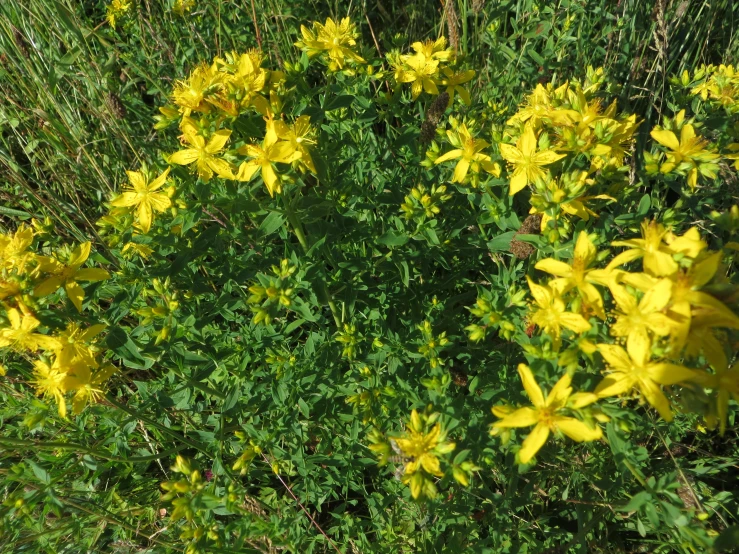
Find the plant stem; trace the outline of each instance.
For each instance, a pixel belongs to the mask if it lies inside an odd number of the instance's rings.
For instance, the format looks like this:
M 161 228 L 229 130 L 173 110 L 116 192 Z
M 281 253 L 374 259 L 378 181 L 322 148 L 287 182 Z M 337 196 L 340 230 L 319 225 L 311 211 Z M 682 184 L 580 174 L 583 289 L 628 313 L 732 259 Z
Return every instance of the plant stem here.
M 286 213 L 288 221 L 292 227 L 295 234 L 305 253 L 309 253 L 309 248 L 302 224 L 297 214 L 292 208 L 292 202 L 288 202 L 285 197 Z M 321 294 L 327 298 L 327 302 L 332 314 L 335 323 L 337 327 L 341 327 L 342 318 L 340 313 L 326 284 L 324 278 L 319 285 Z M 324 265 L 323 272 L 325 278 L 326 272 Z

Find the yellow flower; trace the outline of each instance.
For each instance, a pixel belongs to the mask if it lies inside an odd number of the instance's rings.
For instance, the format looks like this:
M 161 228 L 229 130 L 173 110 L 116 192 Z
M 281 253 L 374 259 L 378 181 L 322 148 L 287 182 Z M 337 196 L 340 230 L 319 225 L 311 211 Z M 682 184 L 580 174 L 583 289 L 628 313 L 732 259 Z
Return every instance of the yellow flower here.
M 59 342 L 59 347 L 54 349 L 60 362 L 63 365 L 70 362 L 74 359 L 78 359 L 82 360 L 89 365 L 96 367 L 95 354 L 91 349 L 88 343 L 101 332 L 105 329 L 106 325 L 102 324 L 95 324 L 83 330 L 76 322 L 70 322 L 64 331 L 58 334 L 57 338 Z
M 7 269 L 12 269 L 23 270 L 33 257 L 35 255 L 28 250 L 33 241 L 33 229 L 25 224 L 21 224 L 13 235 L 8 235 L 0 234 L 0 270 Z
M 454 159 L 459 159 L 456 165 L 452 181 L 460 183 L 464 181 L 471 166 L 475 172 L 480 168 L 496 176 L 500 176 L 500 166 L 492 162 L 490 156 L 481 152 L 490 145 L 485 140 L 479 139 L 475 139 L 467 128 L 465 124 L 461 124 L 455 131 L 449 130 L 447 134 L 451 143 L 459 147 L 448 152 L 442 155 L 435 160 L 435 164 L 437 164 Z
M 726 147 L 732 154 L 726 154 L 722 157 L 733 161 L 733 166 L 735 170 L 739 171 L 739 143 L 731 143 Z
M 156 192 L 164 185 L 171 169 L 167 168 L 163 173 L 153 180 L 147 183 L 147 179 L 143 172 L 126 171 L 131 187 L 111 201 L 111 205 L 115 207 L 135 207 L 138 222 L 144 234 L 149 233 L 153 220 L 153 213 L 158 212 L 163 212 L 171 206 L 171 201 L 167 194 L 162 192 Z
M 190 12 L 194 8 L 196 4 L 195 0 L 175 0 L 172 11 L 178 15 L 183 16 Z
M 688 171 L 688 183 L 692 190 L 696 186 L 699 168 L 701 165 L 702 173 L 715 178 L 714 161 L 719 159 L 720 155 L 706 150 L 708 142 L 696 134 L 694 126 L 686 123 L 682 125 L 679 141 L 674 132 L 657 127 L 649 133 L 653 139 L 670 150 L 667 154 L 667 160 L 660 168 L 661 173 L 669 173 L 675 170 L 682 171 Z M 678 125 L 684 121 L 685 110 L 682 110 L 675 119 Z
M 533 406 L 511 410 L 507 407 L 495 407 L 492 412 L 502 419 L 493 423 L 493 432 L 502 429 L 535 426 L 523 443 L 518 455 L 518 461 L 523 464 L 528 463 L 544 445 L 550 433 L 560 432 L 578 442 L 598 440 L 602 437 L 602 429 L 598 426 L 592 427 L 573 417 L 561 414 L 569 405 L 575 410 L 584 407 L 598 399 L 593 395 L 580 394 L 574 403 L 573 399 L 570 374 L 566 374 L 557 382 L 545 398 L 529 367 L 524 364 L 519 364 L 518 369 L 524 388 Z
M 603 200 L 616 201 L 613 197 L 606 195 L 584 195 L 588 188 L 594 184 L 594 180 L 589 178 L 586 171 L 574 171 L 563 173 L 559 179 L 548 176 L 535 182 L 533 186 L 532 194 L 530 199 L 531 209 L 530 213 L 542 213 L 541 228 L 542 232 L 546 232 L 549 221 L 559 219 L 568 215 L 574 215 L 586 221 L 593 217 L 597 218 L 599 216 L 586 204 L 593 200 Z
M 337 24 L 333 19 L 327 18 L 326 23 L 313 22 L 313 31 L 301 25 L 301 33 L 304 40 L 294 43 L 300 48 L 311 58 L 324 53 L 328 56 L 329 69 L 333 71 L 343 69 L 348 61 L 352 61 L 356 63 L 366 63 L 364 59 L 354 52 L 353 48 L 356 44 L 357 33 L 355 24 L 353 24 L 347 16 Z
M 438 60 L 428 58 L 422 54 L 401 56 L 403 66 L 396 71 L 396 80 L 400 83 L 412 83 L 411 88 L 412 99 L 416 100 L 423 90 L 430 94 L 435 95 L 439 94 L 435 79 L 438 74 Z
M 697 258 L 708 246 L 706 242 L 701 239 L 700 232 L 696 227 L 691 227 L 684 235 L 676 237 L 670 233 L 664 237 L 665 242 L 667 243 L 670 251 L 674 254 L 681 254 L 692 259 Z
M 206 113 L 210 111 L 210 105 L 206 102 L 206 98 L 221 89 L 221 76 L 214 70 L 213 66 L 203 63 L 193 69 L 186 80 L 180 80 L 175 83 L 172 94 L 172 99 L 175 104 L 180 107 L 184 116 L 188 116 L 194 111 Z
M 280 163 L 289 164 L 301 157 L 301 152 L 297 150 L 291 141 L 279 141 L 277 132 L 267 132 L 261 147 L 249 144 L 240 148 L 238 153 L 254 158 L 242 163 L 235 178 L 240 181 L 248 181 L 259 171 L 271 197 L 276 193 L 281 193 L 282 187 L 278 176 L 273 167 L 273 163 Z
M 672 256 L 672 251 L 663 241 L 668 232 L 663 226 L 655 221 L 648 222 L 644 221 L 641 225 L 642 238 L 622 241 L 615 241 L 610 244 L 614 246 L 627 246 L 631 248 L 618 255 L 608 264 L 607 268 L 611 269 L 643 257 L 643 266 L 645 271 L 655 276 L 668 276 L 677 271 L 678 265 Z
M 301 155 L 297 158 L 312 172 L 317 172 L 308 148 L 316 142 L 311 137 L 313 130 L 310 125 L 310 116 L 304 115 L 299 117 L 291 127 L 281 121 L 275 122 L 275 131 L 279 139 L 287 141 L 291 144 L 295 151 Z
M 597 316 L 603 319 L 605 316 L 601 294 L 593 284 L 606 285 L 611 281 L 613 272 L 602 269 L 590 269 L 589 266 L 596 260 L 597 250 L 586 232 L 582 231 L 578 237 L 574 250 L 573 260 L 571 265 L 549 258 L 537 262 L 535 268 L 558 277 L 552 281 L 551 285 L 559 290 L 564 294 L 575 287 L 583 299 L 594 309 Z
M 725 336 L 723 342 L 716 336 L 715 329 L 717 327 L 715 315 L 712 310 L 699 309 L 691 311 L 687 334 L 684 338 L 684 354 L 686 358 L 695 359 L 702 353 L 709 365 L 717 371 L 727 370 L 728 361 L 725 349 Z
M 51 274 L 34 289 L 34 295 L 41 297 L 51 294 L 63 286 L 69 298 L 80 313 L 84 296 L 84 291 L 77 281 L 98 281 L 108 279 L 110 274 L 103 269 L 95 268 L 80 268 L 90 256 L 91 242 L 84 242 L 73 250 L 67 264 L 62 263 L 53 258 L 40 257 L 41 263 L 38 270 Z
M 636 115 L 634 113 L 621 121 L 617 121 L 609 119 L 601 121 L 601 125 L 607 136 L 610 135 L 608 142 L 595 144 L 590 152 L 594 156 L 592 160 L 593 166 L 599 169 L 608 164 L 614 167 L 620 167 L 624 165 L 624 158 L 634 142 L 633 136 L 640 123 L 636 122 Z
M 527 276 L 528 283 L 538 309 L 530 315 L 530 322 L 540 327 L 544 333 L 549 334 L 553 339 L 555 349 L 558 349 L 561 342 L 561 333 L 563 327 L 579 334 L 590 330 L 591 324 L 579 314 L 566 311 L 565 304 L 561 297 L 561 291 L 551 286 L 536 284 Z
M 499 143 L 501 156 L 515 168 L 510 180 L 510 195 L 514 195 L 521 190 L 528 184 L 546 177 L 546 172 L 540 168 L 553 163 L 563 158 L 565 154 L 559 154 L 552 150 L 547 150 L 536 153 L 537 141 L 532 125 L 527 123 L 522 134 L 517 142 L 515 147 L 509 144 Z
M 671 385 L 690 380 L 697 375 L 694 371 L 679 365 L 662 362 L 650 362 L 651 342 L 633 341 L 627 344 L 627 351 L 618 345 L 599 344 L 598 349 L 610 367 L 611 373 L 600 382 L 594 392 L 600 397 L 606 397 L 622 395 L 636 388 L 648 403 L 657 409 L 663 419 L 670 422 L 673 418 L 669 402 L 658 385 Z
M 111 27 L 115 29 L 117 19 L 127 14 L 132 6 L 132 0 L 112 0 L 106 9 L 106 18 Z
M 618 337 L 627 337 L 627 347 L 634 351 L 638 351 L 651 345 L 650 331 L 659 336 L 666 336 L 673 330 L 674 322 L 663 312 L 670 301 L 672 290 L 672 282 L 668 279 L 662 279 L 646 292 L 638 303 L 635 297 L 623 287 L 616 284 L 610 288 L 620 312 L 616 312 L 616 320 L 611 327 L 611 335 Z
M 35 379 L 32 381 L 35 387 L 37 395 L 50 396 L 56 400 L 60 417 L 65 418 L 67 414 L 66 403 L 64 395 L 68 390 L 65 384 L 65 380 L 67 376 L 66 369 L 60 366 L 57 360 L 51 365 L 42 360 L 37 360 L 34 364 L 34 371 Z
M 199 177 L 204 181 L 210 180 L 214 173 L 225 179 L 234 179 L 230 163 L 214 155 L 223 149 L 231 134 L 230 130 L 223 129 L 215 132 L 206 144 L 205 138 L 198 134 L 195 125 L 185 117 L 182 124 L 183 138 L 191 147 L 172 154 L 169 158 L 169 163 L 180 165 L 196 164 Z
M 533 128 L 538 128 L 541 120 L 549 115 L 552 110 L 550 96 L 546 88 L 541 84 L 537 84 L 536 88 L 528 97 L 525 103 L 525 107 L 521 108 L 516 114 L 507 121 L 507 125 L 514 126 L 528 121 Z
M 411 47 L 416 53 L 424 56 L 429 59 L 434 59 L 442 61 L 449 61 L 454 55 L 453 51 L 446 48 L 447 44 L 447 41 L 445 37 L 441 37 L 435 41 L 430 39 L 423 42 L 419 41 L 412 43 Z
M 739 329 L 739 318 L 722 302 L 710 294 L 699 290 L 711 281 L 718 270 L 722 256 L 722 252 L 715 252 L 692 264 L 688 270 L 680 270 L 673 275 L 672 300 L 670 311 L 681 317 L 681 323 L 673 336 L 674 341 L 673 346 L 677 352 L 682 348 L 690 328 L 693 310 L 699 308 L 704 312 L 712 313 L 711 326 L 716 327 L 723 327 Z
M 427 434 L 424 430 L 424 423 L 415 408 L 411 414 L 407 432 L 402 436 L 394 439 L 402 455 L 410 459 L 405 465 L 402 480 L 404 484 L 410 484 L 412 498 L 417 498 L 423 493 L 430 497 L 435 496 L 436 490 L 434 484 L 422 472 L 435 476 L 443 476 L 438 456 L 452 452 L 455 448 L 455 443 L 445 441 L 446 435 L 442 430 L 440 423 L 436 423 Z
M 64 380 L 64 386 L 67 391 L 76 391 L 73 400 L 73 413 L 76 415 L 82 412 L 87 404 L 99 402 L 103 396 L 102 386 L 118 369 L 110 363 L 93 372 L 90 370 L 98 365 L 90 366 L 85 360 L 77 359 L 69 362 L 69 367 Z
M 262 53 L 256 50 L 251 50 L 240 55 L 235 52 L 226 54 L 227 61 L 216 58 L 216 63 L 222 63 L 227 71 L 232 72 L 226 83 L 229 93 L 226 100 L 221 96 L 208 100 L 214 105 L 233 116 L 239 115 L 241 109 L 253 106 L 260 114 L 267 115 L 270 111 L 269 101 L 260 93 L 268 83 L 269 72 L 261 67 L 262 59 Z
M 135 254 L 146 260 L 154 251 L 151 247 L 140 243 L 128 242 L 123 247 L 121 251 L 124 255 Z
M 470 81 L 475 75 L 475 70 L 454 71 L 446 66 L 442 71 L 446 77 L 441 81 L 441 85 L 446 87 L 446 91 L 449 96 L 449 105 L 451 105 L 453 101 L 455 92 L 459 94 L 463 101 L 468 107 L 471 103 L 470 93 L 463 87 L 461 85 Z
M 7 309 L 7 316 L 10 323 L 10 328 L 0 329 L 0 348 L 5 347 L 10 347 L 16 350 L 27 350 L 34 351 L 40 348 L 44 350 L 55 350 L 60 347 L 60 343 L 58 339 L 54 337 L 33 332 L 41 323 L 31 314 L 25 311 L 21 314 L 20 310 L 13 308 Z

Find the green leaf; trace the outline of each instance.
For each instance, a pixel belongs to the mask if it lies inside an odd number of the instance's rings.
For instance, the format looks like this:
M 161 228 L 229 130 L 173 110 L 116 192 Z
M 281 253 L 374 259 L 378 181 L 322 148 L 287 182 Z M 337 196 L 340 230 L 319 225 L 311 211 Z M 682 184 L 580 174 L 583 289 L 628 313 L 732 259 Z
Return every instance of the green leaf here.
M 735 552 L 737 547 L 739 544 L 739 525 L 734 525 L 724 530 L 715 540 L 713 546 L 716 551 L 721 552 Z
M 408 242 L 409 238 L 407 235 L 398 233 L 394 231 L 389 231 L 384 234 L 375 240 L 378 243 L 387 246 L 392 247 L 405 245 Z
M 304 417 L 309 418 L 310 414 L 310 410 L 308 405 L 300 398 L 299 397 L 297 402 L 300 412 L 302 413 Z
M 33 460 L 27 459 L 26 462 L 31 468 L 33 472 L 37 479 L 43 483 L 47 485 L 51 483 L 51 480 L 47 470 L 36 464 Z
M 260 225 L 259 231 L 263 236 L 267 236 L 272 234 L 282 227 L 285 221 L 285 216 L 281 212 L 273 211 L 267 215 Z
M 510 243 L 515 234 L 515 231 L 510 231 L 499 235 L 495 237 L 490 241 L 487 244 L 488 249 L 492 252 L 505 251 L 510 248 Z
M 641 491 L 632 497 L 627 504 L 621 507 L 614 508 L 618 511 L 631 512 L 636 511 L 648 502 L 652 502 L 652 496 L 649 492 L 645 491 Z
M 323 109 L 326 111 L 330 111 L 342 108 L 347 108 L 351 106 L 354 99 L 354 95 L 340 95 L 333 97 L 329 98 L 324 104 Z
M 121 327 L 115 326 L 108 329 L 106 337 L 106 345 L 118 355 L 123 361 L 126 366 L 136 369 L 146 369 L 152 365 L 151 360 L 145 360 L 141 355 L 138 346 L 131 340 L 126 332 Z
M 33 216 L 30 213 L 23 211 L 5 207 L 0 205 L 0 214 L 23 219 L 27 219 Z

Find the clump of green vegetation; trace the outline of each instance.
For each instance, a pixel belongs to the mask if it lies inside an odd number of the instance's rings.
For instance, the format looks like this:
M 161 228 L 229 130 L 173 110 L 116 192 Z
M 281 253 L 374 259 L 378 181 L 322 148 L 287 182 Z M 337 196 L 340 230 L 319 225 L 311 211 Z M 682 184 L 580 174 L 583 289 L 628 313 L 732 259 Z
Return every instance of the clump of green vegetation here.
M 309 5 L 260 0 L 239 8 L 225 2 L 116 0 L 83 7 L 68 1 L 0 5 L 0 40 L 3 50 L 0 160 L 3 164 L 0 246 L 0 493 L 0 545 L 12 552 L 547 552 L 729 552 L 737 542 L 737 402 L 739 398 L 739 283 L 734 264 L 739 245 L 739 79 L 731 2 L 645 6 L 639 2 L 424 2 L 398 6 Z

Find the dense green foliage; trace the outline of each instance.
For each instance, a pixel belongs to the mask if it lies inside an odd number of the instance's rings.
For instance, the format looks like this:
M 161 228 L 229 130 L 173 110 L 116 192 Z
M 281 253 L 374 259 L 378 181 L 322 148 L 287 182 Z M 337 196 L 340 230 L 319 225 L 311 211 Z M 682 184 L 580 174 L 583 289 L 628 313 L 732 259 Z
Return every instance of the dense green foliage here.
M 88 407 L 58 415 L 59 398 L 37 398 L 33 383 L 40 373 L 33 354 L 0 349 L 0 546 L 6 552 L 727 552 L 737 541 L 739 446 L 733 400 L 721 435 L 707 394 L 688 388 L 671 391 L 675 419 L 667 423 L 648 403 L 609 398 L 602 401 L 603 421 L 602 441 L 550 440 L 531 463 L 517 464 L 516 451 L 526 430 L 490 437 L 493 404 L 528 405 L 516 366 L 527 362 L 546 391 L 566 372 L 556 343 L 533 329 L 527 276 L 544 283 L 536 261 L 553 257 L 570 262 L 580 231 L 590 233 L 604 263 L 611 242 L 639 237 L 642 222 L 656 219 L 682 237 L 693 227 L 724 262 L 709 292 L 736 312 L 735 244 L 739 222 L 731 208 L 739 194 L 729 146 L 737 141 L 736 110 L 718 108 L 691 91 L 701 64 L 736 63 L 739 45 L 734 26 L 739 7 L 726 2 L 560 1 L 487 1 L 375 3 L 201 0 L 180 16 L 169 2 L 136 1 L 110 25 L 107 2 L 13 1 L 0 4 L 0 162 L 0 219 L 8 237 L 34 219 L 33 252 L 64 258 L 77 243 L 93 242 L 87 269 L 104 267 L 111 275 L 84 283 L 84 304 L 74 306 L 75 289 L 38 293 L 51 262 L 40 260 L 29 278 L 36 292 L 16 304 L 28 305 L 50 337 L 74 322 L 82 327 L 105 323 L 95 345 L 97 376 L 111 364 L 117 369 Z M 538 198 L 527 189 L 511 197 L 500 143 L 515 145 L 523 134 L 505 125 L 539 83 L 598 82 L 591 94 L 605 107 L 617 99 L 619 122 L 635 113 L 633 156 L 596 176 L 595 218 L 559 217 L 554 235 L 525 220 Z M 313 166 L 296 156 L 281 165 L 281 191 L 266 190 L 267 178 L 199 178 L 169 155 L 192 146 L 184 114 L 157 110 L 172 103 L 172 90 L 198 66 L 220 57 L 221 69 L 235 72 L 227 53 L 261 49 L 284 121 L 310 116 Z M 469 107 L 457 97 L 447 108 L 425 92 L 416 99 L 393 79 L 393 53 L 443 34 L 458 51 L 456 67 L 475 70 Z M 649 153 L 670 152 L 649 137 L 656 125 L 679 130 L 683 107 L 725 158 L 702 167 L 697 190 L 685 185 L 690 166 L 659 171 Z M 369 64 L 334 72 L 296 47 L 302 25 L 348 15 L 359 29 L 356 51 Z M 235 174 L 250 144 L 266 144 L 271 119 L 252 109 L 229 118 L 218 112 L 193 115 L 193 134 L 231 130 L 224 157 Z M 473 181 L 451 183 L 454 164 L 434 164 L 463 121 L 485 139 L 498 168 L 472 167 Z M 126 170 L 159 175 L 170 165 L 171 173 L 149 233 L 138 215 L 109 202 L 127 186 Z M 420 494 L 399 475 L 410 460 L 403 442 L 413 433 L 433 435 L 438 421 L 440 471 L 418 470 L 435 483 Z M 594 390 L 606 363 L 596 353 L 573 378 L 579 391 Z M 2 330 L 13 325 L 14 294 L 3 296 Z M 590 341 L 612 341 L 607 323 L 594 319 Z M 729 363 L 735 362 L 736 327 L 722 337 Z M 537 139 L 542 151 L 559 140 L 554 127 Z M 676 259 L 689 269 L 703 258 L 687 254 Z M 585 159 L 572 154 L 565 171 L 574 172 Z M 568 335 L 566 345 L 577 362 L 579 343 Z M 714 363 L 707 354 L 691 365 L 702 370 Z M 470 324 L 485 326 L 484 336 L 471 336 Z M 511 324 L 494 328 L 493 311 Z M 419 199 L 431 191 L 436 212 Z

